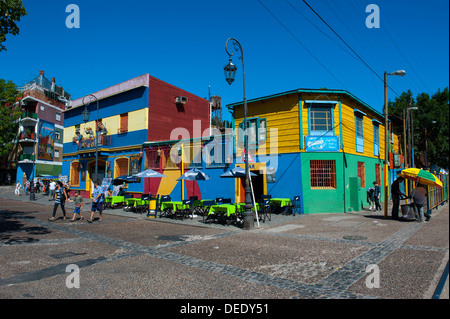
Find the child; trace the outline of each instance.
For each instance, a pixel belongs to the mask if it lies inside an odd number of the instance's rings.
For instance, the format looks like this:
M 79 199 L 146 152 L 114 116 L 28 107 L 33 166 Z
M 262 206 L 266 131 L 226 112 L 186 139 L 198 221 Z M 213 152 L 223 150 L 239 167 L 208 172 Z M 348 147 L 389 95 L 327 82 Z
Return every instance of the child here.
M 66 218 L 65 203 L 68 198 L 64 187 L 61 181 L 57 181 L 56 192 L 56 198 L 53 210 L 52 218 L 47 219 L 52 222 L 55 221 L 55 216 L 58 205 L 60 205 L 63 213 L 63 220 L 66 220 Z
M 78 213 L 80 216 L 80 220 L 83 220 L 84 218 L 81 213 L 81 212 L 83 208 L 83 199 L 80 194 L 80 191 L 77 190 L 75 193 L 76 194 L 74 202 L 75 202 L 75 208 L 73 218 L 69 221 L 72 222 L 76 220 L 75 218 Z
M 374 209 L 375 209 L 374 194 L 375 189 L 372 187 L 371 187 L 367 189 L 367 201 L 369 204 L 369 210 L 372 210 L 372 204 Z

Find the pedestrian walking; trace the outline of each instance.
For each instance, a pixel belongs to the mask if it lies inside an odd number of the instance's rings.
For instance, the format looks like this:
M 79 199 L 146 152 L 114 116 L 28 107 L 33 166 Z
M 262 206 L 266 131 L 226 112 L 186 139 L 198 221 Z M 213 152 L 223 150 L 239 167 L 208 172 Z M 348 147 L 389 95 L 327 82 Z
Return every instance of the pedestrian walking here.
M 55 221 L 55 217 L 56 211 L 59 205 L 61 206 L 61 209 L 63 213 L 63 220 L 66 220 L 66 218 L 65 203 L 68 198 L 64 187 L 63 186 L 62 182 L 58 181 L 56 187 L 56 198 L 54 206 L 53 211 L 52 217 L 47 220 L 51 221 Z
M 51 201 L 55 199 L 55 193 L 56 185 L 55 181 L 51 180 L 49 186 L 49 201 Z
M 94 182 L 94 184 L 93 199 L 91 209 L 91 214 L 90 219 L 86 220 L 90 223 L 94 222 L 93 221 L 93 216 L 95 212 L 95 211 L 99 211 L 100 216 L 99 221 L 102 221 L 102 214 L 103 206 L 102 208 L 104 194 L 103 193 L 102 187 L 100 185 L 98 180 Z
M 400 176 L 392 183 L 391 188 L 391 193 L 393 202 L 392 215 L 392 219 L 398 220 L 399 218 L 399 213 L 400 199 L 402 199 L 407 196 L 401 192 L 400 189 L 400 185 L 404 180 L 405 179 L 401 176 Z
M 83 220 L 84 218 L 81 213 L 81 212 L 83 208 L 83 199 L 80 194 L 80 191 L 76 190 L 78 191 L 75 191 L 75 196 L 76 196 L 74 200 L 75 204 L 75 208 L 73 217 L 70 221 L 72 222 L 76 220 L 76 215 L 79 214 L 80 216 L 80 220 Z
M 28 193 L 30 189 L 30 182 L 27 180 L 25 183 L 25 191 L 26 195 L 30 194 Z
M 20 191 L 21 185 L 19 181 L 16 182 L 15 192 L 15 196 L 20 196 Z
M 374 194 L 375 210 L 373 211 L 381 211 L 382 209 L 380 203 L 381 192 L 381 188 L 379 184 L 378 184 L 377 181 L 373 182 L 374 188 Z

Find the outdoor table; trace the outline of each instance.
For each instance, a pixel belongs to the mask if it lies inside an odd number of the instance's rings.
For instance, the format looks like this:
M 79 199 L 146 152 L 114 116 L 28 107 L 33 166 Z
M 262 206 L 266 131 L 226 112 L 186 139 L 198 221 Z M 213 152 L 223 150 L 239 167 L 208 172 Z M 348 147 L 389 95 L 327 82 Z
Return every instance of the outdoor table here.
M 131 206 L 142 205 L 142 200 L 138 198 L 127 198 L 125 201 L 127 206 Z
M 244 212 L 245 210 L 245 205 L 247 204 L 243 203 L 238 203 L 237 206 L 238 212 Z M 257 210 L 260 211 L 260 208 L 259 203 L 255 203 Z M 254 207 L 252 203 L 252 209 L 250 210 L 254 211 Z
M 270 199 L 270 202 L 280 207 L 290 206 L 291 205 L 291 201 L 290 198 L 274 198 Z
M 109 203 L 111 206 L 111 207 L 115 204 L 121 204 L 126 201 L 125 200 L 124 196 L 106 196 L 105 199 L 105 203 Z
M 214 205 L 210 206 L 210 209 L 208 215 L 215 213 L 221 212 L 226 213 L 227 218 L 228 217 L 231 215 L 236 213 L 236 206 L 233 204 L 222 204 L 218 205 Z
M 170 209 L 174 210 L 174 211 L 178 209 L 185 209 L 189 208 L 189 205 L 183 205 L 183 202 L 181 201 L 170 201 L 166 202 L 162 202 L 161 205 L 161 210 L 168 209 L 166 208 Z

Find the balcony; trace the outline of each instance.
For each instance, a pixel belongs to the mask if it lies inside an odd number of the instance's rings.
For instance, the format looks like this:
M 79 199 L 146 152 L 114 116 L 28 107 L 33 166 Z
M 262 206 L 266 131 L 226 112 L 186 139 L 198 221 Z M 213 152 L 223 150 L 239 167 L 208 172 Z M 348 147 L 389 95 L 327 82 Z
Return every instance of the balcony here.
M 83 138 L 79 141 L 77 136 L 73 137 L 71 145 L 68 147 L 65 146 L 65 153 L 80 152 L 86 150 L 96 151 L 95 150 L 95 138 Z M 109 148 L 111 145 L 111 136 L 104 135 L 100 135 L 98 138 L 98 148 Z
M 34 155 L 32 154 L 20 154 L 19 159 L 19 163 L 22 163 L 33 162 L 34 158 Z
M 19 142 L 22 143 L 27 142 L 31 142 L 35 143 L 36 141 L 36 135 L 33 131 L 32 133 L 21 133 L 19 137 Z
M 21 119 L 24 119 L 29 118 L 37 120 L 37 114 L 30 111 L 24 111 L 26 112 L 22 112 Z

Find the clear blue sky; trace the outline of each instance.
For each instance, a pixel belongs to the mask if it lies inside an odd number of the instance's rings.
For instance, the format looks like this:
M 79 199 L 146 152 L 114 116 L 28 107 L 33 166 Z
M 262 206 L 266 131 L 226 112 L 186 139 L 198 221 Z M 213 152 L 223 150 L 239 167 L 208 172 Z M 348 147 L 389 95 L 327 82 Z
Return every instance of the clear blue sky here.
M 6 46 L 8 50 L 0 53 L 0 78 L 10 80 L 21 86 L 39 74 L 39 70 L 45 70 L 47 78 L 55 77 L 57 84 L 64 87 L 74 99 L 146 73 L 203 97 L 208 97 L 208 85 L 211 85 L 211 94 L 222 96 L 222 105 L 242 101 L 242 68 L 239 60 L 233 60 L 238 67 L 236 82 L 230 86 L 224 80 L 223 67 L 229 61 L 224 46 L 228 37 L 235 37 L 242 43 L 245 55 L 247 98 L 249 99 L 299 88 L 323 88 L 347 90 L 376 109 L 382 112 L 383 96 L 383 82 L 357 59 L 346 51 L 350 51 L 301 0 L 231 0 L 225 1 L 203 0 L 182 1 L 126 0 L 23 0 L 29 14 L 21 19 L 19 36 L 7 36 Z M 398 94 L 411 88 L 414 95 L 424 92 L 432 94 L 449 86 L 449 3 L 445 0 L 412 1 L 402 0 L 353 0 L 343 1 L 321 0 L 306 0 L 322 17 L 382 79 L 383 72 L 405 69 L 407 74 L 404 78 L 389 76 L 389 84 Z M 65 22 L 67 17 L 66 6 L 73 3 L 80 7 L 80 29 L 67 29 Z M 380 10 L 380 29 L 366 28 L 366 5 L 376 3 Z M 394 99 L 395 93 L 389 90 L 389 98 Z M 229 113 L 224 109 L 224 117 L 229 119 Z M 283 27 L 272 15 L 283 23 Z

